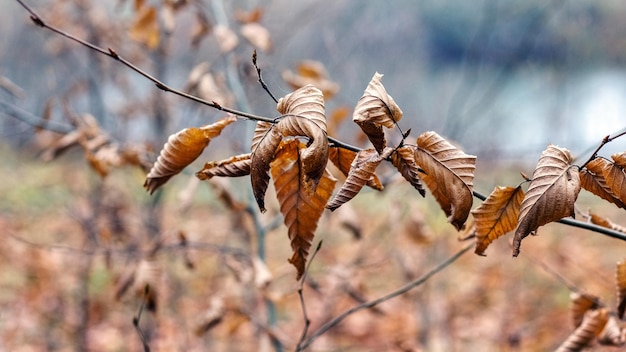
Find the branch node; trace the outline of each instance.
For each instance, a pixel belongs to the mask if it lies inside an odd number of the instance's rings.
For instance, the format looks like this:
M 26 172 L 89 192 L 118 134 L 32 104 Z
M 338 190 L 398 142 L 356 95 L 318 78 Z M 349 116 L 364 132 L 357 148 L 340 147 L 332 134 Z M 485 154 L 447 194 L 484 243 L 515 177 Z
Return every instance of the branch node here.
M 162 83 L 160 82 L 155 82 L 156 87 L 164 91 L 169 91 L 169 88 Z
M 110 54 L 111 57 L 117 60 L 121 59 L 120 58 L 116 51 L 111 48 L 108 48 L 108 50 Z
M 45 27 L 45 23 L 38 17 L 34 15 L 31 15 L 30 17 L 33 22 L 37 25 L 41 27 Z
M 214 101 L 211 101 L 214 107 L 215 108 L 221 110 L 223 110 L 222 106 L 220 104 L 213 100 Z

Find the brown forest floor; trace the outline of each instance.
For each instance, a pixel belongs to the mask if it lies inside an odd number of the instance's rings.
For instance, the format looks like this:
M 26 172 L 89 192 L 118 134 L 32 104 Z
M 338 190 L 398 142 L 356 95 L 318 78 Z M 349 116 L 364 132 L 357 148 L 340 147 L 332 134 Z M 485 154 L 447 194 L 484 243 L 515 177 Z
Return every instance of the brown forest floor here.
M 294 268 L 287 262 L 290 252 L 286 231 L 277 217 L 275 202 L 259 219 L 272 229 L 267 234 L 266 267 L 254 259 L 257 242 L 249 214 L 232 210 L 217 198 L 217 187 L 200 183 L 188 205 L 181 198 L 191 176 L 180 176 L 165 187 L 161 240 L 157 243 L 148 235 L 145 211 L 151 199 L 142 189 L 144 175 L 138 170 L 119 169 L 102 182 L 81 159 L 67 155 L 48 165 L 33 158 L 33 152 L 16 153 L 5 148 L 1 153 L 3 169 L 0 175 L 0 228 L 3 235 L 0 258 L 0 351 L 70 351 L 82 344 L 90 351 L 141 351 L 140 337 L 132 325 L 147 282 L 156 296 L 156 311 L 143 313 L 140 324 L 153 351 L 273 351 L 268 335 L 266 301 L 275 304 L 277 325 L 270 330 L 289 350 L 293 350 L 304 326 Z M 310 351 L 537 351 L 554 350 L 572 331 L 568 284 L 600 297 L 610 308 L 615 306 L 615 263 L 625 257 L 626 244 L 594 233 L 557 224 L 540 227 L 539 236 L 526 239 L 519 258 L 511 258 L 510 234 L 491 245 L 484 258 L 470 252 L 425 284 L 374 309 L 358 312 L 315 341 Z M 304 295 L 312 331 L 331 318 L 362 301 L 377 298 L 417 278 L 465 245 L 429 195 L 424 200 L 412 189 L 402 184 L 390 184 L 383 193 L 364 192 L 344 209 L 324 214 L 315 239 L 324 243 L 311 266 Z M 578 203 L 623 224 L 624 213 L 583 193 Z M 243 179 L 230 183 L 217 183 L 235 197 L 242 198 L 248 187 Z M 594 351 L 613 351 L 618 349 L 595 346 Z M 97 202 L 90 201 L 90 196 L 100 190 Z M 189 243 L 181 250 L 181 233 Z M 360 239 L 348 226 L 359 227 Z

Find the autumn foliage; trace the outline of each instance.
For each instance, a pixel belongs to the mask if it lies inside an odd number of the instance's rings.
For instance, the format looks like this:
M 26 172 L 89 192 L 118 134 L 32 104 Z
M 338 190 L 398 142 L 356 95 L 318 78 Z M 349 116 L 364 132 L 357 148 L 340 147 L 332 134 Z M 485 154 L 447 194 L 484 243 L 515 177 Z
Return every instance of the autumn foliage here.
M 382 84 L 382 74 L 375 72 L 352 111 L 352 119 L 369 145 L 362 149 L 337 140 L 331 135 L 336 122 L 326 110 L 326 101 L 338 91 L 338 85 L 330 81 L 322 65 L 312 62 L 301 63 L 297 73 L 286 71 L 282 77 L 295 90 L 276 100 L 277 117 L 260 117 L 228 108 L 212 99 L 217 84 L 204 65 L 192 71 L 187 90 L 201 97 L 175 90 L 137 69 L 112 50 L 93 49 L 125 64 L 154 82 L 160 88 L 226 113 L 227 117 L 200 127 L 187 127 L 169 136 L 152 165 L 146 166 L 146 150 L 140 146 L 118 146 L 89 115 L 77 120 L 75 129 L 66 133 L 47 149 L 43 157 L 51 161 L 73 146 L 79 146 L 93 169 L 104 179 L 116 167 L 133 166 L 148 170 L 143 186 L 152 195 L 198 159 L 226 129 L 235 128 L 239 118 L 254 120 L 255 130 L 249 143 L 251 151 L 219 160 L 209 160 L 193 174 L 198 180 L 209 181 L 217 177 L 248 177 L 253 198 L 260 213 L 267 212 L 266 197 L 273 195 L 280 211 L 291 250 L 287 260 L 295 269 L 295 278 L 301 282 L 299 293 L 301 300 L 316 233 L 325 213 L 339 211 L 351 212 L 350 204 L 366 187 L 381 192 L 390 184 L 381 180 L 393 179 L 402 181 L 417 199 L 430 196 L 448 220 L 447 226 L 474 241 L 441 269 L 472 248 L 477 255 L 484 256 L 491 245 L 512 232 L 511 246 L 513 257 L 523 255 L 522 242 L 542 231 L 542 226 L 580 215 L 590 223 L 613 233 L 626 233 L 624 227 L 591 211 L 581 212 L 575 205 L 582 189 L 619 208 L 626 208 L 626 152 L 613 154 L 610 159 L 597 155 L 603 146 L 624 134 L 605 138 L 589 159 L 583 162 L 577 161 L 568 149 L 550 144 L 540 155 L 531 177 L 523 176 L 518 185 L 496 186 L 487 197 L 474 189 L 477 157 L 467 153 L 459 146 L 434 131 L 426 131 L 414 136 L 401 126 L 403 111 Z M 572 293 L 572 332 L 557 351 L 581 351 L 595 342 L 617 347 L 626 344 L 626 328 L 623 320 L 626 309 L 626 263 L 621 261 L 616 268 L 617 302 L 613 310 L 599 298 L 581 291 Z M 156 310 L 158 293 L 148 288 L 156 286 L 160 270 L 154 258 L 164 243 L 156 240 L 134 268 L 118 281 L 114 299 L 119 300 L 132 291 Z M 134 10 L 137 14 L 128 35 L 153 51 L 161 41 L 156 8 L 141 1 L 134 1 Z M 229 314 L 241 318 L 243 309 L 216 299 L 194 331 L 200 336 L 218 324 Z M 271 48 L 271 43 L 263 27 L 257 23 L 260 13 L 240 14 L 242 27 L 239 35 L 258 47 Z M 250 209 L 234 200 L 223 188 L 219 196 L 236 217 L 239 227 L 250 221 Z M 240 37 L 226 28 L 216 26 L 213 30 L 224 53 L 232 51 Z M 260 259 L 256 257 L 248 260 L 260 278 L 254 285 L 270 300 L 265 277 L 270 276 Z M 432 240 L 422 232 L 423 220 L 412 213 L 407 223 L 414 227 L 412 241 L 424 244 Z M 336 285 L 349 292 L 350 297 L 361 304 L 360 308 L 372 308 L 380 302 L 370 304 L 356 292 L 344 288 L 338 278 Z M 296 349 L 305 349 L 316 335 L 305 341 L 309 322 L 302 302 L 306 326 Z M 361 230 L 359 220 L 349 219 L 340 223 L 359 237 Z M 209 31 L 208 25 L 198 18 L 199 27 L 195 29 L 195 36 L 201 37 Z M 178 246 L 186 251 L 187 238 L 184 232 L 178 234 Z M 34 14 L 33 21 L 43 27 L 47 26 Z M 254 52 L 254 61 L 259 80 L 263 84 Z M 413 284 L 399 295 L 424 282 L 417 280 Z M 226 94 L 219 100 L 229 102 L 232 97 Z M 381 165 L 388 167 L 384 176 L 380 174 Z M 390 218 L 400 216 L 389 209 Z M 439 270 L 426 274 L 424 281 Z M 195 265 L 187 258 L 187 267 Z

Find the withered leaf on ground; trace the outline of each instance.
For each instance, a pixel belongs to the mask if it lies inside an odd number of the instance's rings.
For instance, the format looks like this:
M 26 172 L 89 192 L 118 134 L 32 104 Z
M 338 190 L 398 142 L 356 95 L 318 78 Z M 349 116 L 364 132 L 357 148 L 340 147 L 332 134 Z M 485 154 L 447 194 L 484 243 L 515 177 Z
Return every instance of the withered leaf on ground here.
M 352 163 L 348 176 L 344 183 L 338 192 L 330 202 L 325 207 L 331 210 L 334 210 L 343 204 L 349 201 L 357 195 L 363 187 L 374 174 L 377 167 L 383 159 L 377 151 L 373 149 L 366 149 L 358 152 Z
M 237 120 L 235 116 L 229 116 L 220 120 L 215 123 L 198 128 L 187 128 L 169 136 L 168 140 L 161 151 L 159 156 L 147 176 L 144 186 L 151 194 L 175 175 L 182 171 L 185 167 L 192 163 L 203 151 L 208 145 L 212 139 L 218 136 L 226 126 Z
M 407 145 L 401 147 L 396 149 L 391 155 L 391 162 L 405 179 L 424 197 L 425 195 L 425 191 L 419 177 L 419 168 L 415 161 L 415 147 Z
M 580 190 L 580 182 L 579 173 L 575 166 L 571 165 L 572 159 L 569 150 L 552 145 L 549 145 L 547 149 L 543 151 L 533 175 L 527 192 L 522 203 L 517 228 L 513 242 L 513 256 L 517 256 L 520 250 L 521 242 L 526 236 L 537 229 L 538 227 L 565 217 L 574 216 L 574 205 Z
M 521 204 L 524 197 L 524 193 L 521 186 L 515 187 L 503 187 L 497 186 L 483 203 L 479 207 L 472 211 L 475 220 L 476 228 L 476 246 L 475 253 L 483 256 L 486 249 L 493 241 L 516 228 Z
M 448 142 L 436 133 L 431 131 L 424 133 L 418 137 L 415 153 L 415 160 L 418 166 L 422 168 L 425 172 L 420 174 L 421 178 L 430 190 L 449 220 L 457 230 L 461 230 L 470 213 L 473 202 L 473 196 L 472 191 L 476 157 L 465 153 Z
M 303 179 L 304 178 L 302 153 L 306 149 L 306 145 L 296 138 L 283 140 L 276 152 L 276 156 L 271 165 L 271 171 L 281 211 L 284 217 L 284 222 L 287 227 L 293 253 L 289 261 L 297 270 L 297 280 L 304 274 L 306 261 L 317 224 L 324 210 L 324 206 L 330 197 L 334 188 L 336 180 L 327 172 L 321 177 L 319 184 L 313 194 L 304 186 Z
M 402 118 L 402 112 L 400 108 L 386 90 L 382 84 L 382 74 L 376 72 L 370 81 L 362 96 L 357 103 L 353 115 L 353 121 L 358 124 L 371 141 L 375 148 L 380 154 L 385 147 L 386 143 L 382 127 L 393 128 L 398 121 Z

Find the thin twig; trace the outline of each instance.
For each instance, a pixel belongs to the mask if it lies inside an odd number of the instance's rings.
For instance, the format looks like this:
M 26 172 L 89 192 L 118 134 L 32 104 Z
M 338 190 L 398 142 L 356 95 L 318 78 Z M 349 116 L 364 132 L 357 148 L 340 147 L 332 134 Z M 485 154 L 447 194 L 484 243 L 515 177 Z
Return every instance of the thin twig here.
M 141 340 L 144 352 L 150 352 L 150 348 L 147 341 L 146 337 L 139 325 L 140 319 L 146 303 L 150 288 L 148 284 L 145 287 L 143 300 L 140 306 L 137 315 L 133 319 L 133 325 L 139 336 Z
M 35 128 L 41 128 L 45 130 L 62 134 L 66 134 L 76 129 L 70 125 L 54 121 L 46 120 L 42 118 L 24 110 L 17 106 L 6 102 L 0 101 L 0 106 L 4 110 L 3 112 Z
M 303 343 L 298 346 L 297 351 L 302 351 L 308 347 L 319 337 L 337 325 L 347 317 L 361 310 L 371 308 L 379 304 L 401 295 L 421 285 L 433 276 L 453 263 L 476 245 L 473 242 L 463 248 L 419 278 L 382 297 L 372 300 L 349 309 L 334 318 L 325 324 L 309 336 Z
M 619 133 L 612 137 L 609 135 L 605 136 L 601 142 L 595 150 L 587 161 L 579 167 L 580 169 L 584 168 L 587 164 L 596 158 L 598 153 L 603 146 L 620 137 L 624 135 L 626 135 L 626 128 L 625 130 Z
M 269 89 L 269 88 L 263 80 L 261 74 L 261 70 L 257 64 L 257 55 L 256 48 L 253 53 L 252 60 L 253 65 L 255 68 L 257 73 L 258 79 L 258 81 L 261 85 L 264 90 L 268 93 L 275 103 L 278 103 L 278 100 L 276 98 Z
M 31 15 L 31 20 L 37 25 L 69 39 L 99 53 L 118 61 L 129 68 L 152 82 L 160 89 L 213 108 L 222 111 L 251 120 L 259 121 L 272 122 L 273 119 L 243 112 L 230 108 L 222 106 L 218 102 L 205 100 L 195 96 L 173 88 L 164 83 L 141 69 L 125 59 L 114 50 L 110 48 L 107 50 L 81 39 L 60 29 L 48 24 L 30 7 L 21 0 L 17 0 L 19 4 L 27 10 Z
M 621 240 L 626 241 L 626 234 L 604 227 L 589 223 L 569 218 L 564 218 L 556 221 L 556 222 L 570 226 L 588 230 L 608 236 L 617 239 Z M 473 196 L 483 201 L 486 200 L 487 197 L 481 193 L 473 190 Z
M 317 246 L 310 259 L 306 267 L 300 282 L 298 293 L 301 305 L 303 315 L 304 323 L 303 329 L 299 340 L 298 341 L 296 350 L 300 350 L 301 346 L 305 339 L 308 333 L 309 328 L 311 323 L 307 313 L 305 300 L 303 294 L 304 284 L 306 280 L 308 272 L 312 262 L 316 255 L 320 250 L 322 245 L 322 241 L 320 241 Z

